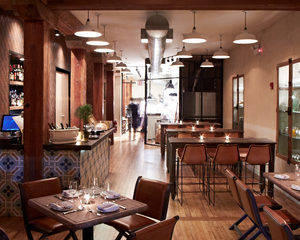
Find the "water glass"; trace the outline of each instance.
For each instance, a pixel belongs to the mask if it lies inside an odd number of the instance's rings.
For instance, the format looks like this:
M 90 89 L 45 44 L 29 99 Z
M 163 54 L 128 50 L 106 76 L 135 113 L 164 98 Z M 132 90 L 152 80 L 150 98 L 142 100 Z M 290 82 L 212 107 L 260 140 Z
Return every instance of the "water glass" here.
M 295 173 L 296 179 L 299 179 L 300 177 L 300 163 L 296 163 L 298 164 L 295 164 Z
M 77 192 L 77 186 L 78 188 L 77 183 L 76 181 L 70 181 L 69 186 L 69 192 L 72 198 L 74 198 Z

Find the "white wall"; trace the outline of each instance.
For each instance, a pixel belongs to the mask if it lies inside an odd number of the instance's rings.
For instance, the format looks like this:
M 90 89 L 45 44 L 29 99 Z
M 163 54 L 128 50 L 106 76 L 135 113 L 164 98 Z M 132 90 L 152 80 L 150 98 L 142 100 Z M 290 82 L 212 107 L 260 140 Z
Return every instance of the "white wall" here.
M 224 61 L 224 100 L 223 104 L 224 110 L 223 117 L 224 128 L 232 128 L 232 76 L 239 74 L 245 74 L 245 90 L 244 94 L 245 114 L 244 124 L 245 132 L 245 137 L 262 137 L 276 140 L 277 122 L 277 115 L 276 111 L 277 105 L 277 72 L 276 68 L 277 64 L 287 61 L 290 58 L 300 58 L 300 12 L 290 12 L 274 24 L 257 35 L 261 42 L 264 50 L 262 56 L 255 56 L 250 46 L 236 46 L 230 53 L 231 58 Z M 276 158 L 275 171 L 281 171 L 290 170 L 290 167 L 282 160 Z M 274 89 L 270 90 L 269 83 L 274 82 Z

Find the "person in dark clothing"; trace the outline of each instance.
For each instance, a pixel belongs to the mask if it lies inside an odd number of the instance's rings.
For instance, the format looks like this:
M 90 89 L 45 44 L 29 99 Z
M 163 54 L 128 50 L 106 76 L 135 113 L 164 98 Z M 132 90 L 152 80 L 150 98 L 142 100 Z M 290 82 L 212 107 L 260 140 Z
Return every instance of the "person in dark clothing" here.
M 133 128 L 134 132 L 134 140 L 135 138 L 136 132 L 138 127 L 139 127 L 140 122 L 139 109 L 139 105 L 134 103 L 132 97 L 130 100 L 130 104 L 128 106 L 128 112 L 131 119 L 131 127 Z M 131 129 L 130 130 L 131 132 Z

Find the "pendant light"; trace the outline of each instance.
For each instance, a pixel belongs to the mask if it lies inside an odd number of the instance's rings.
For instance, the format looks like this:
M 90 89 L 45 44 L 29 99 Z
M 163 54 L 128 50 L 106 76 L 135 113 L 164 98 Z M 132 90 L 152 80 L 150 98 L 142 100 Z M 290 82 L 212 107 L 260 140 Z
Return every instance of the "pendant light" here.
M 184 65 L 177 57 L 176 61 L 171 64 L 172 67 L 184 67 Z
M 122 73 L 127 73 L 131 72 L 130 69 L 126 68 L 122 69 L 121 70 Z
M 176 57 L 179 58 L 192 58 L 193 57 L 189 51 L 186 51 L 185 46 L 183 46 L 182 50 L 177 53 Z
M 245 16 L 244 23 L 244 29 L 240 34 L 236 36 L 234 41 L 233 42 L 233 43 L 238 44 L 252 44 L 258 42 L 254 34 L 252 34 L 248 33 L 247 29 L 246 20 L 247 13 L 248 12 L 244 11 Z
M 229 54 L 225 51 L 223 50 L 222 45 L 222 36 L 220 33 L 220 45 L 219 50 L 218 50 L 213 54 L 212 58 L 217 59 L 226 59 L 230 58 Z
M 104 25 L 103 24 L 104 32 L 103 36 L 102 36 L 95 38 L 89 39 L 86 43 L 87 45 L 96 46 L 105 46 L 109 45 L 109 42 L 106 40 L 105 35 L 105 29 L 106 25 Z M 99 22 L 100 14 L 97 14 L 97 29 L 99 29 Z
M 89 10 L 88 13 L 88 17 L 85 25 L 80 28 L 80 29 L 73 34 L 76 36 L 86 38 L 94 38 L 98 37 L 102 35 L 100 32 L 96 31 L 95 30 L 91 25 L 89 17 Z
M 193 43 L 191 44 L 199 43 L 203 43 L 207 41 L 206 39 L 201 36 L 201 34 L 196 31 L 195 22 L 195 17 L 196 11 L 193 11 L 194 17 L 194 26 L 192 32 L 187 34 L 183 34 L 183 38 L 182 42 L 187 43 Z
M 127 65 L 122 61 L 118 63 L 117 63 L 115 67 L 117 69 L 127 68 Z M 121 54 L 121 60 L 122 58 L 122 56 L 123 50 L 120 50 Z
M 200 66 L 202 68 L 213 68 L 214 67 L 213 63 L 208 60 L 208 58 L 203 62 L 202 63 Z
M 112 56 L 108 56 L 107 60 L 105 60 L 109 63 L 118 63 L 122 61 L 120 57 L 118 55 L 117 57 L 116 50 L 116 42 L 114 42 L 115 48 L 114 54 Z
M 113 47 L 110 45 L 106 46 L 97 47 L 96 49 L 94 49 L 95 52 L 102 53 L 113 53 L 114 51 Z

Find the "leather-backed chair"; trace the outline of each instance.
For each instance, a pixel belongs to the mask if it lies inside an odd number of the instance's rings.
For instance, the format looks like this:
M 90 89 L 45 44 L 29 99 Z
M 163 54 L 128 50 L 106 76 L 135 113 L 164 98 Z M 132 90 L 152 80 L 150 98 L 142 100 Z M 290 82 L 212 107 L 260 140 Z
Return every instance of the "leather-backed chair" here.
M 141 214 L 135 214 L 114 220 L 106 224 L 115 228 L 119 233 L 116 239 L 121 239 L 124 235 L 124 237 L 129 238 L 130 235 L 137 230 L 155 223 L 159 221 L 165 220 L 168 208 L 169 199 L 170 193 L 170 184 L 165 182 L 143 178 L 140 176 L 137 180 L 134 192 L 133 199 L 144 203 L 148 205 L 148 209 Z
M 271 154 L 270 145 L 250 145 L 249 150 L 247 154 L 245 159 L 245 163 L 244 174 L 245 178 L 244 182 L 247 184 L 251 184 L 253 188 L 254 185 L 259 185 L 260 187 L 260 193 L 261 191 L 262 193 L 265 188 L 265 180 L 263 176 L 264 171 L 265 173 L 266 166 L 269 162 L 271 158 Z M 255 167 L 259 165 L 260 171 L 259 177 L 259 181 L 258 183 L 255 179 Z M 250 178 L 247 177 L 247 173 L 249 170 L 246 165 L 251 165 L 252 167 L 252 177 Z M 249 182 L 248 179 L 252 179 Z
M 180 138 L 192 138 L 192 134 L 190 133 L 178 133 L 177 137 Z M 180 159 L 182 156 L 184 148 L 178 148 L 177 151 L 177 155 Z
M 265 213 L 266 218 L 268 223 L 269 230 L 272 240 L 290 240 L 299 239 L 299 235 L 297 236 L 294 235 L 292 230 L 285 220 L 278 214 L 273 210 L 266 206 L 263 209 Z
M 180 202 L 181 206 L 183 202 L 183 193 L 196 193 L 201 192 L 205 195 L 205 169 L 207 162 L 207 156 L 206 149 L 205 145 L 201 145 L 187 144 L 185 146 L 181 157 L 179 157 L 177 162 L 176 165 L 176 186 L 178 190 L 177 192 L 181 194 L 179 202 Z M 183 185 L 199 185 L 200 189 L 202 185 L 202 192 L 201 190 L 197 191 L 184 191 L 183 189 Z M 194 175 L 192 176 L 184 176 L 183 171 L 184 166 L 185 167 L 191 167 L 194 171 Z M 193 182 L 184 182 L 183 180 L 184 178 L 188 178 L 190 179 L 197 178 L 198 182 L 197 183 Z M 197 171 L 196 167 L 199 167 L 198 171 Z M 179 181 L 180 178 L 180 183 Z
M 233 172 L 226 168 L 225 172 L 230 190 L 233 198 L 239 207 L 244 211 L 240 197 L 238 193 L 238 190 L 236 184 L 236 180 L 238 180 L 238 178 Z M 272 208 L 273 209 L 277 209 L 277 210 L 282 208 L 276 201 L 271 198 L 267 196 L 257 195 L 254 196 L 260 211 L 261 211 L 263 206 L 268 206 Z M 232 230 L 237 230 L 237 232 L 241 232 L 239 231 L 238 226 L 242 221 L 248 217 L 246 213 L 244 213 L 244 215 L 232 225 L 229 229 Z
M 207 172 L 206 177 L 207 175 L 207 181 L 206 185 L 208 189 L 209 198 L 208 199 L 209 203 L 215 204 L 216 185 L 226 185 L 227 187 L 227 181 L 225 181 L 226 178 L 223 171 L 224 167 L 232 169 L 234 169 L 236 173 L 238 171 L 239 157 L 239 153 L 238 146 L 235 144 L 221 144 L 217 146 L 217 148 L 216 153 L 213 158 L 210 164 L 208 164 Z M 211 200 L 211 191 L 213 195 Z M 218 191 L 221 192 L 225 192 L 223 191 Z
M 131 234 L 129 238 L 131 240 L 171 240 L 174 231 L 175 225 L 179 219 L 179 216 L 175 216 L 175 217 L 159 222 L 139 230 L 134 233 Z
M 22 207 L 23 217 L 26 233 L 29 240 L 33 240 L 32 231 L 34 231 L 43 234 L 39 239 L 44 239 L 52 235 L 66 231 L 70 231 L 64 239 L 70 239 L 71 237 L 75 240 L 77 239 L 75 232 L 65 227 L 62 223 L 58 222 L 52 218 L 46 216 L 42 213 L 32 208 L 28 205 L 28 201 L 31 199 L 51 195 L 58 194 L 62 192 L 59 178 L 50 178 L 22 183 L 19 184 Z
M 9 239 L 7 235 L 4 231 L 4 230 L 0 228 L 0 240 L 9 240 Z
M 267 220 L 264 212 L 263 211 L 259 211 L 253 192 L 240 180 L 236 180 L 236 184 L 243 208 L 245 212 L 254 224 L 251 229 L 252 229 L 252 231 L 248 231 L 248 235 L 249 234 L 254 230 L 257 229 L 259 230 L 253 235 L 251 239 L 256 239 L 262 233 L 267 240 L 272 240 L 272 239 L 269 233 L 268 228 Z M 289 225 L 292 229 L 294 229 L 298 228 L 299 222 L 290 214 L 285 210 L 275 210 L 277 214 L 281 216 Z M 247 236 L 244 234 L 242 239 L 245 239 Z

